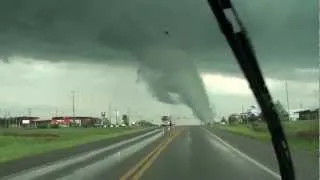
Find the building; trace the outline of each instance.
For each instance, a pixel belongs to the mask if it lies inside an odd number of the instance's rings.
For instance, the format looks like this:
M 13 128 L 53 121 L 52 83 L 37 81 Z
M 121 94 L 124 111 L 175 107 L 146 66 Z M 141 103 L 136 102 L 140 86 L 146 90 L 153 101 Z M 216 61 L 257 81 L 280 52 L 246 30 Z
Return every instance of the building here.
M 32 121 L 39 119 L 39 117 L 25 116 L 15 116 L 17 117 L 0 118 L 0 127 L 6 127 L 4 128 L 15 127 L 28 127 L 33 126 Z
M 72 122 L 72 118 L 70 117 L 65 116 L 63 117 L 59 116 L 61 117 L 52 117 L 50 124 L 53 125 L 66 126 L 70 126 Z
M 58 117 L 52 117 L 51 125 L 52 124 L 57 124 L 60 126 L 65 126 L 65 127 L 73 125 L 73 126 L 84 127 L 92 127 L 96 124 L 100 123 L 101 119 L 99 118 L 94 117 L 78 116 L 74 117 L 66 116 L 62 116 Z
M 299 113 L 300 111 L 304 111 L 306 109 L 290 109 L 289 114 L 289 120 L 294 121 L 300 120 L 299 119 Z
M 49 124 L 50 126 L 52 120 L 47 118 L 41 118 L 33 120 L 32 119 L 31 124 L 34 128 L 35 127 L 39 128 L 40 127 L 49 127 Z
M 298 115 L 298 120 L 318 120 L 319 118 L 319 108 L 312 108 L 308 109 L 302 110 L 296 112 Z

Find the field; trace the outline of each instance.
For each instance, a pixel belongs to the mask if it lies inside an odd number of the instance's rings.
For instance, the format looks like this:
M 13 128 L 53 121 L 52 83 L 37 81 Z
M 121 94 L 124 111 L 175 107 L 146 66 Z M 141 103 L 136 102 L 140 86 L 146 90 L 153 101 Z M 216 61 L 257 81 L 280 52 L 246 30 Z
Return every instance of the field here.
M 290 147 L 310 151 L 317 151 L 318 147 L 318 139 L 319 131 L 318 127 L 319 127 L 318 121 L 298 121 L 296 122 L 284 122 L 283 127 L 289 143 Z M 270 136 L 269 132 L 265 123 L 258 123 L 254 125 L 245 125 L 241 124 L 233 125 L 216 125 L 211 128 L 217 128 L 229 131 L 236 134 L 245 136 L 263 141 L 270 141 Z
M 142 130 L 142 128 L 110 128 L 106 129 L 102 128 L 68 128 L 46 129 L 28 129 L 10 128 L 8 129 L 0 129 L 0 163 L 3 162 L 19 158 L 26 156 L 29 156 L 54 150 L 58 149 L 71 147 L 77 145 L 100 140 L 104 139 L 111 138 L 135 132 Z

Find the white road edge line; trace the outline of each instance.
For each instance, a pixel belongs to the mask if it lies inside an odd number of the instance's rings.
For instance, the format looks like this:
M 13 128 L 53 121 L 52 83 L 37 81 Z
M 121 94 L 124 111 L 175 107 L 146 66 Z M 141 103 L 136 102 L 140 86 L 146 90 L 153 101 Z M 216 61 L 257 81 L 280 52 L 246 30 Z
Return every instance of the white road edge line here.
M 161 137 L 162 137 L 162 133 L 158 131 L 158 133 L 139 142 L 128 147 L 126 147 L 117 152 L 114 153 L 100 160 L 75 170 L 69 172 L 69 174 L 65 176 L 58 179 L 56 180 L 73 180 L 78 179 L 78 180 L 82 179 L 86 180 L 87 179 L 96 179 L 94 175 L 99 175 L 99 173 L 103 172 L 116 165 L 124 161 L 129 157 L 135 153 L 138 152 L 147 146 L 154 142 Z M 25 179 L 20 179 L 23 180 Z
M 77 155 L 51 162 L 38 166 L 25 170 L 19 172 L 0 178 L 0 180 L 5 179 L 10 179 L 14 180 L 15 178 L 26 179 L 34 179 L 34 178 L 42 176 L 52 171 L 59 170 L 65 167 L 78 163 L 82 162 L 88 159 L 97 155 L 111 150 L 120 147 L 129 143 L 137 141 L 149 135 L 154 134 L 153 136 L 157 135 L 157 131 L 159 134 L 160 130 L 161 129 L 157 129 L 150 131 L 134 137 L 120 141 L 121 142 L 116 142 L 105 147 L 78 154 Z M 28 177 L 26 178 L 20 178 L 22 177 Z
M 205 128 L 202 129 L 204 129 L 212 136 L 218 140 L 227 147 L 241 156 L 258 167 L 270 174 L 274 177 L 280 180 L 281 180 L 281 176 L 277 173 L 272 170 L 256 160 L 247 155 L 231 145 L 212 132 Z

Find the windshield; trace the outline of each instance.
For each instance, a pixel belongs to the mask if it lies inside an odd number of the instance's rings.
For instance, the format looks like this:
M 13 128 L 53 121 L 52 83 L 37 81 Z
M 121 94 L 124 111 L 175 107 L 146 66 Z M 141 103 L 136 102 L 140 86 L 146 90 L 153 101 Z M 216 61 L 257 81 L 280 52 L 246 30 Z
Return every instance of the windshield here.
M 0 178 L 19 179 L 66 179 L 78 177 L 98 179 L 236 179 L 280 179 L 280 173 L 267 122 L 272 121 L 265 118 L 242 69 L 219 26 L 218 22 L 207 1 L 181 0 L 148 1 L 144 0 L 131 1 L 71 0 L 60 1 L 38 0 L 1 0 L 0 5 L 0 103 L 0 148 Z M 317 57 L 318 27 L 316 1 L 301 2 L 297 0 L 285 1 L 242 1 L 232 0 L 234 5 L 246 29 L 288 141 L 297 179 L 317 179 L 318 175 L 319 97 Z

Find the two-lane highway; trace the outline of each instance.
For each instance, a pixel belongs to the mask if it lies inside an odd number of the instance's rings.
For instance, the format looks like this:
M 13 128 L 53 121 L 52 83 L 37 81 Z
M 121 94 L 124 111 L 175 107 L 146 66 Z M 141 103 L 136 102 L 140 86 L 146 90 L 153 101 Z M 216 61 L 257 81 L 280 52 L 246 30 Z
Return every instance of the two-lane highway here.
M 41 179 L 59 179 L 63 180 L 96 179 L 126 180 L 133 179 L 151 180 L 164 179 L 169 180 L 184 179 L 188 180 L 207 179 L 237 179 L 253 180 L 257 179 L 264 180 L 280 179 L 279 175 L 259 162 L 249 157 L 245 154 L 234 148 L 204 128 L 203 127 L 177 127 L 164 136 L 162 129 L 155 130 L 139 136 L 109 145 L 109 146 L 48 164 L 30 169 L 4 177 L 3 179 L 21 180 L 34 179 L 40 180 Z
M 198 127 L 185 127 L 187 128 L 177 129 L 178 132 L 173 134 L 173 139 L 168 145 L 164 145 L 165 149 L 159 150 L 160 153 L 154 155 L 149 158 L 150 160 L 146 162 L 131 177 L 127 177 L 128 172 L 132 172 L 138 166 L 134 165 L 130 168 L 126 169 L 123 167 L 129 167 L 125 164 L 132 163 L 130 164 L 140 163 L 137 156 L 138 156 L 142 159 L 148 158 L 146 155 L 147 152 L 132 157 L 122 164 L 116 167 L 118 172 L 120 169 L 126 176 L 121 176 L 121 180 L 130 179 L 155 180 L 172 179 L 172 180 L 177 179 L 195 180 L 200 179 L 204 180 L 209 179 L 254 179 L 266 179 L 270 180 L 275 179 L 280 179 L 279 175 L 266 167 L 262 164 L 249 157 L 230 146 L 214 135 L 213 135 L 205 129 Z M 106 177 L 111 172 L 105 172 L 101 177 Z M 158 147 L 153 148 L 157 149 Z

